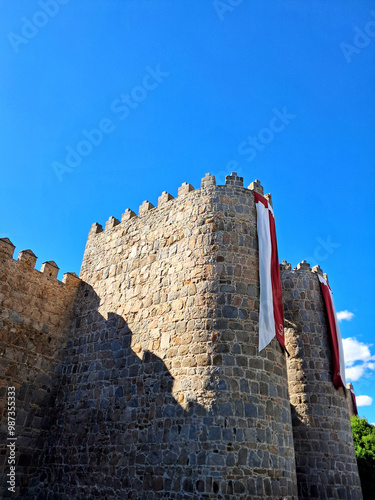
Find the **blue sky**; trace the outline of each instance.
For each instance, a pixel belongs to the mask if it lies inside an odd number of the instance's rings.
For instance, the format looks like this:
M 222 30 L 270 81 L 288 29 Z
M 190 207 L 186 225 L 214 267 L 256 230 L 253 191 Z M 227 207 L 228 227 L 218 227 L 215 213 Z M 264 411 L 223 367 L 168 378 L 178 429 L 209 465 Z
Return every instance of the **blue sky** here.
M 2 71 L 0 82 L 0 148 L 2 160 L 0 211 L 0 237 L 8 236 L 19 251 L 30 247 L 38 256 L 37 269 L 45 260 L 55 260 L 63 272 L 79 272 L 88 230 L 93 222 L 104 224 L 110 216 L 120 217 L 127 207 L 136 211 L 145 198 L 154 204 L 164 189 L 176 197 L 178 188 L 184 180 L 198 187 L 206 171 L 215 175 L 219 184 L 233 170 L 243 176 L 246 186 L 255 179 L 260 179 L 266 191 L 272 193 L 276 217 L 280 259 L 286 259 L 294 266 L 303 259 L 321 266 L 329 276 L 337 311 L 344 312 L 340 324 L 345 343 L 348 366 L 356 394 L 368 405 L 359 407 L 360 414 L 375 423 L 375 334 L 372 324 L 374 297 L 374 228 L 375 70 L 375 7 L 372 1 L 316 1 L 164 0 L 89 1 L 59 0 L 0 0 L 0 60 Z

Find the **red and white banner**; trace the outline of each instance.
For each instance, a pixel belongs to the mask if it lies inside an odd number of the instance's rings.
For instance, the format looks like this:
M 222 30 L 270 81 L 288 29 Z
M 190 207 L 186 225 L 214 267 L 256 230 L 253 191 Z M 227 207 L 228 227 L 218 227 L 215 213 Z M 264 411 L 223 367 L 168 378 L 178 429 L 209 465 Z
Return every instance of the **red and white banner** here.
M 333 384 L 337 390 L 341 387 L 345 387 L 345 365 L 343 348 L 341 336 L 338 324 L 337 317 L 330 287 L 324 278 L 318 274 L 318 276 L 326 308 L 328 319 L 328 324 L 330 332 L 332 345 L 333 369 Z
M 266 347 L 276 335 L 281 346 L 285 349 L 283 310 L 281 289 L 280 272 L 276 236 L 275 221 L 272 208 L 266 199 L 258 193 L 254 192 L 255 201 L 257 213 L 257 228 L 259 252 L 260 301 L 259 324 L 259 351 Z

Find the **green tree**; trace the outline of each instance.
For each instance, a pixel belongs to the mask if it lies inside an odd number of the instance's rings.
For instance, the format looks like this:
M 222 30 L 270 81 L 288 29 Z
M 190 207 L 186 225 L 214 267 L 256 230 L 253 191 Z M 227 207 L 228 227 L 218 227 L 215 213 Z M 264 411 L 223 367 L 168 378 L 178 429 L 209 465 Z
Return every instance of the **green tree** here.
M 368 423 L 366 419 L 354 415 L 351 419 L 351 423 L 355 450 L 361 482 L 364 500 L 369 500 L 374 499 L 375 477 L 375 426 Z

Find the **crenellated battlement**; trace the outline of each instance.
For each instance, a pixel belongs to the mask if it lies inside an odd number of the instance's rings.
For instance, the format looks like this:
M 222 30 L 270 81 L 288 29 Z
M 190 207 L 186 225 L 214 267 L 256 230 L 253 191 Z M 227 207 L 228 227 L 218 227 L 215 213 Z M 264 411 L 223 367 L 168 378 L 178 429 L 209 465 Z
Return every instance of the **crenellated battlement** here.
M 81 282 L 80 278 L 73 272 L 68 272 L 63 275 L 62 282 L 57 279 L 59 268 L 54 261 L 47 261 L 42 263 L 40 271 L 34 268 L 38 257 L 29 249 L 20 251 L 16 261 L 13 257 L 15 246 L 8 238 L 1 238 L 0 246 L 0 341 L 18 344 L 23 336 L 26 336 L 29 340 L 34 337 L 36 332 L 48 332 L 55 338 L 61 337 L 68 328 L 67 320 L 71 315 L 74 305 L 74 298 Z M 17 324 L 17 336 L 13 336 L 13 330 Z
M 202 179 L 200 188 L 195 189 L 191 184 L 184 182 L 178 189 L 178 194 L 176 198 L 165 190 L 159 197 L 157 205 L 153 205 L 150 201 L 146 200 L 139 206 L 138 215 L 129 208 L 126 209 L 120 220 L 113 216 L 109 217 L 104 227 L 100 224 L 95 222 L 90 229 L 88 238 L 96 237 L 96 235 L 110 231 L 116 227 L 119 230 L 124 227 L 122 223 L 127 223 L 132 219 L 136 217 L 147 217 L 149 213 L 161 209 L 165 209 L 168 205 L 172 209 L 174 203 L 182 199 L 187 203 L 189 200 L 188 196 L 193 194 L 212 187 L 221 188 L 240 188 L 250 193 L 254 191 L 265 196 L 272 206 L 272 198 L 270 193 L 264 195 L 263 188 L 259 180 L 255 180 L 245 189 L 243 185 L 243 177 L 238 176 L 236 172 L 233 172 L 226 177 L 224 185 L 217 185 L 215 177 L 207 172 Z
M 60 283 L 66 285 L 76 287 L 78 286 L 81 280 L 74 272 L 70 272 L 64 273 L 62 281 L 57 280 L 57 276 L 60 269 L 54 261 L 47 261 L 42 263 L 40 271 L 35 268 L 37 257 L 33 251 L 29 249 L 20 251 L 16 261 L 13 257 L 14 251 L 16 247 L 8 238 L 0 238 L 0 263 L 4 263 L 5 261 L 10 260 L 19 265 L 24 270 L 31 270 L 46 276 L 49 279 L 55 280 Z
M 291 264 L 289 263 L 285 260 L 283 260 L 280 264 L 280 271 L 311 271 L 311 273 L 317 274 L 321 276 L 325 279 L 327 283 L 329 283 L 327 274 L 323 272 L 319 265 L 316 265 L 311 268 L 310 264 L 305 260 L 303 260 L 295 266 L 293 270 L 292 269 Z

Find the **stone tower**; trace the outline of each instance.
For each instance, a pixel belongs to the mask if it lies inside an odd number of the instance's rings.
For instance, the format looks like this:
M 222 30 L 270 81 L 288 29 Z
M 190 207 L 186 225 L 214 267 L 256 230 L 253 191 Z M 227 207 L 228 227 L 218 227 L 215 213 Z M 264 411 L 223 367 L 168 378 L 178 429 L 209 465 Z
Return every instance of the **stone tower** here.
M 7 430 L 6 399 L 7 385 L 16 387 L 17 478 L 16 499 L 88 498 L 161 500 L 206 499 L 238 500 L 361 499 L 345 391 L 334 389 L 326 317 L 317 276 L 304 261 L 294 270 L 284 262 L 281 271 L 288 357 L 275 339 L 259 353 L 258 346 L 259 301 L 260 296 L 257 221 L 254 193 L 264 194 L 258 180 L 243 188 L 243 179 L 232 173 L 220 187 L 209 173 L 202 180 L 199 190 L 184 182 L 176 198 L 163 191 L 155 207 L 147 200 L 140 206 L 138 215 L 128 208 L 120 220 L 110 217 L 104 228 L 95 222 L 88 236 L 80 277 L 67 273 L 61 282 L 57 280 L 58 268 L 52 260 L 43 264 L 40 272 L 35 269 L 36 255 L 28 249 L 20 253 L 17 261 L 13 259 L 14 245 L 6 238 L 0 239 L 0 372 L 2 376 L 0 387 L 0 465 L 7 465 Z M 5 487 L 6 477 L 0 469 L 0 483 L 4 499 L 11 496 Z M 271 205 L 271 195 L 264 195 Z
M 148 499 L 219 498 L 234 499 L 297 498 L 294 451 L 287 385 L 285 354 L 276 340 L 259 353 L 257 336 L 259 301 L 258 254 L 253 190 L 243 188 L 243 179 L 234 174 L 227 177 L 225 186 L 218 186 L 208 173 L 197 190 L 185 183 L 179 189 L 177 199 L 165 192 L 160 196 L 157 208 L 147 201 L 141 205 L 138 216 L 126 209 L 121 221 L 111 217 L 103 230 L 95 223 L 89 234 L 80 276 L 83 282 L 77 302 L 76 319 L 62 369 L 62 381 L 56 405 L 57 422 L 44 457 L 43 491 L 63 496 Z M 249 188 L 262 189 L 258 182 Z
M 317 274 L 324 275 L 318 265 L 311 270 L 307 261 L 301 262 L 294 270 L 284 261 L 281 266 L 281 277 L 283 293 L 284 316 L 288 326 L 285 330 L 286 346 L 290 355 L 287 361 L 289 388 L 292 415 L 298 486 L 298 495 L 300 499 L 332 499 L 336 498 L 349 500 L 362 499 L 361 489 L 354 449 L 348 407 L 348 401 L 352 394 L 343 387 L 336 390 L 332 382 L 333 376 L 330 336 L 328 331 L 325 307 Z

